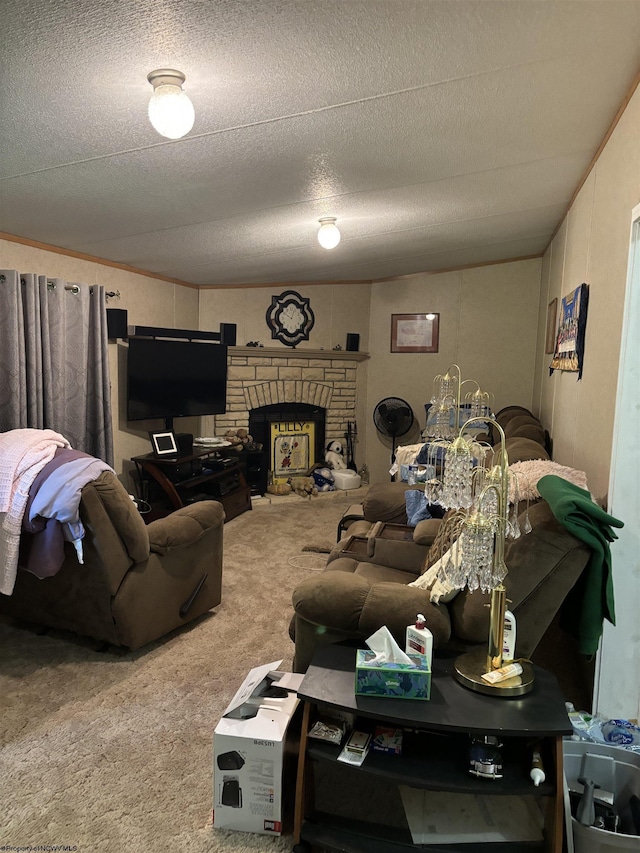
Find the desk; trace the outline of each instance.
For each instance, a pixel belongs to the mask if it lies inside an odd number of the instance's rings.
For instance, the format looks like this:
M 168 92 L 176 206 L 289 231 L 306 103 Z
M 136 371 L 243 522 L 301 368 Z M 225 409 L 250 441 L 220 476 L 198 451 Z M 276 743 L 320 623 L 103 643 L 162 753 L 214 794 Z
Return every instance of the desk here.
M 453 658 L 435 658 L 430 701 L 354 696 L 355 649 L 337 644 L 320 649 L 316 654 L 297 694 L 304 704 L 296 790 L 294 840 L 296 853 L 316 844 L 334 850 L 391 853 L 418 849 L 453 852 L 475 850 L 477 845 L 435 843 L 414 846 L 398 790 L 398 784 L 433 792 L 450 792 L 452 801 L 459 795 L 503 797 L 514 796 L 535 800 L 543 830 L 543 839 L 536 842 L 491 842 L 483 849 L 505 853 L 515 853 L 523 849 L 561 853 L 563 834 L 562 736 L 572 731 L 559 688 L 553 675 L 536 667 L 535 688 L 525 697 L 505 699 L 478 694 L 461 686 L 452 678 Z M 336 762 L 339 747 L 306 737 L 319 705 L 329 714 L 332 710 L 357 714 L 359 730 L 379 724 L 407 729 L 402 756 L 370 752 L 359 769 Z M 316 810 L 319 787 L 316 780 L 313 804 L 309 795 L 312 765 L 323 766 L 337 781 L 334 787 L 353 797 L 358 809 L 374 809 L 375 820 L 363 820 L 361 813 L 348 816 L 327 814 L 322 805 Z M 469 735 L 497 735 L 503 743 L 504 778 L 491 780 L 473 777 L 468 772 Z M 547 779 L 536 789 L 529 777 L 532 742 L 540 741 Z M 373 804 L 379 789 L 381 805 L 377 813 Z M 376 819 L 386 810 L 389 826 Z

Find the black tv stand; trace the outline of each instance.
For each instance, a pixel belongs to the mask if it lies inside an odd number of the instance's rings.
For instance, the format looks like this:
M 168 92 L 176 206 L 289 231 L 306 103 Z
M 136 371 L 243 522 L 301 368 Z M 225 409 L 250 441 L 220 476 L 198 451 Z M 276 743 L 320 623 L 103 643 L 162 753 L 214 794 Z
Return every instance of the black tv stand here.
M 246 511 L 251 509 L 251 491 L 242 468 L 237 461 L 224 458 L 220 449 L 209 449 L 172 457 L 156 457 L 153 453 L 131 458 L 136 466 L 141 498 L 152 505 L 152 512 L 145 515 L 145 520 L 152 521 L 186 505 L 203 499 L 218 500 L 224 507 L 227 521 Z

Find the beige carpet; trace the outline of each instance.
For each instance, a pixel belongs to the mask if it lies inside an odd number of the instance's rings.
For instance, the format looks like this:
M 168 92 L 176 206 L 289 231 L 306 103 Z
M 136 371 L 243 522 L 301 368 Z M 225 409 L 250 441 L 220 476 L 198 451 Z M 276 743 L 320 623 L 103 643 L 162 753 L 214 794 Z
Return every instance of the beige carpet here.
M 346 507 L 361 500 L 366 489 L 326 494 L 307 500 L 294 496 L 254 502 L 253 510 L 225 524 L 223 600 L 216 610 L 191 625 L 135 653 L 98 653 L 94 642 L 57 631 L 40 637 L 8 620 L 0 620 L 0 796 L 2 804 L 0 846 L 70 845 L 82 853 L 177 853 L 290 851 L 291 837 L 276 838 L 217 830 L 211 826 L 212 792 L 212 734 L 221 713 L 250 667 L 283 658 L 282 670 L 290 668 L 293 648 L 287 631 L 291 613 L 291 592 L 297 583 L 326 562 L 326 554 L 302 552 L 304 545 L 334 543 L 338 522 Z

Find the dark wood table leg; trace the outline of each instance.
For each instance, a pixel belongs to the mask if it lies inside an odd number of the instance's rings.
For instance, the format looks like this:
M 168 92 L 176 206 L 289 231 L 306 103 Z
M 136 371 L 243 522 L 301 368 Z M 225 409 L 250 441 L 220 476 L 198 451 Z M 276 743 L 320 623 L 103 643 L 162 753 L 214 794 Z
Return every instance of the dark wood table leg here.
M 309 726 L 311 703 L 305 701 L 301 727 L 295 795 L 294 812 L 294 828 L 293 833 L 294 841 L 294 845 L 299 844 L 301 839 L 301 829 L 304 818 L 305 796 L 305 772 L 306 750 L 307 738 Z

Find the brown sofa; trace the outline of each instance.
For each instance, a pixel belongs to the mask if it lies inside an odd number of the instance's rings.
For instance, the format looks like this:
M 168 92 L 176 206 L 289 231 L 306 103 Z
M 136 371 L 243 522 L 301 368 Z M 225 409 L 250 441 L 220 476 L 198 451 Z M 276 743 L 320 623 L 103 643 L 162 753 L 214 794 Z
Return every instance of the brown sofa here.
M 424 487 L 397 483 L 373 484 L 362 505 L 362 520 L 353 521 L 329 558 L 324 572 L 304 580 L 293 592 L 294 615 L 290 631 L 295 644 L 295 670 L 305 671 L 318 645 L 349 640 L 360 644 L 381 625 L 386 625 L 403 648 L 406 626 L 414 621 L 417 613 L 423 613 L 434 636 L 434 649 L 462 650 L 488 641 L 490 595 L 464 590 L 447 604 L 432 605 L 428 591 L 407 585 L 421 574 L 441 522 L 435 518 L 417 523 L 410 541 L 397 542 L 378 538 L 355 547 L 349 544 L 349 537 L 370 537 L 375 522 L 397 525 L 407 525 L 405 495 L 407 489 Z M 517 618 L 517 655 L 530 657 L 556 616 L 566 596 L 577 581 L 590 556 L 590 550 L 556 521 L 547 504 L 540 500 L 528 509 L 532 532 L 507 542 L 505 560 L 509 570 L 505 583 L 510 608 Z M 497 414 L 497 420 L 506 432 L 514 419 L 514 431 L 530 428 L 530 435 L 537 434 L 538 441 L 526 435 L 512 435 L 505 440 L 509 462 L 550 458 L 542 442 L 545 434 L 535 417 L 520 407 L 510 407 Z M 500 452 L 500 445 L 494 446 L 494 457 Z
M 448 604 L 432 605 L 428 590 L 407 586 L 417 578 L 439 525 L 438 520 L 426 520 L 416 525 L 412 542 L 404 543 L 404 548 L 393 547 L 394 543 L 376 539 L 371 556 L 361 553 L 354 557 L 344 553 L 353 535 L 363 535 L 368 522 L 355 522 L 330 555 L 324 572 L 305 579 L 293 592 L 294 617 L 292 624 L 292 637 L 295 642 L 295 671 L 305 671 L 317 646 L 348 640 L 362 642 L 382 625 L 386 625 L 400 645 L 404 648 L 406 626 L 415 621 L 416 613 L 424 613 L 427 626 L 434 634 L 434 649 L 462 650 L 487 641 L 489 625 L 489 595 L 463 590 Z M 540 500 L 528 509 L 532 532 L 507 542 L 505 558 L 509 571 L 505 581 L 509 606 L 517 620 L 517 651 L 519 656 L 530 657 L 589 559 L 590 550 L 556 521 L 546 503 Z
M 203 501 L 181 509 L 147 526 L 121 483 L 113 473 L 105 472 L 82 489 L 80 516 L 86 531 L 83 542 L 84 564 L 80 566 L 73 545 L 66 543 L 64 564 L 56 575 L 41 580 L 20 568 L 12 596 L 0 595 L 0 612 L 37 625 L 65 629 L 112 644 L 137 649 L 215 607 L 221 601 L 222 551 L 224 512 L 222 505 L 215 501 Z

